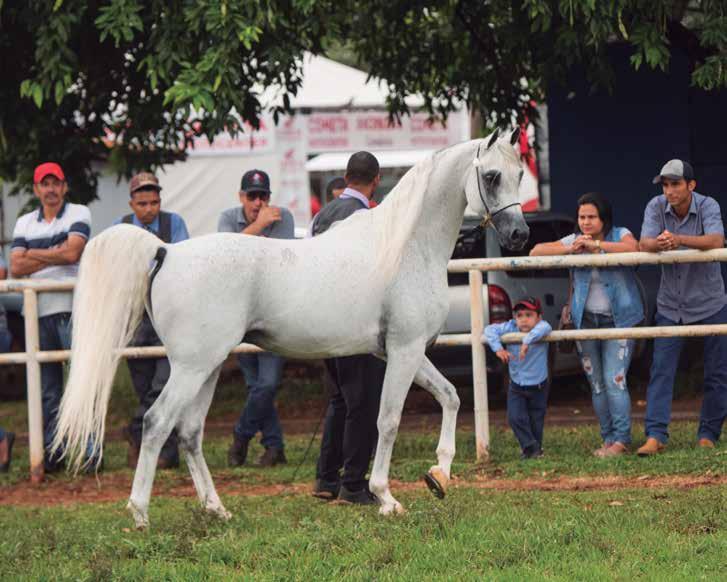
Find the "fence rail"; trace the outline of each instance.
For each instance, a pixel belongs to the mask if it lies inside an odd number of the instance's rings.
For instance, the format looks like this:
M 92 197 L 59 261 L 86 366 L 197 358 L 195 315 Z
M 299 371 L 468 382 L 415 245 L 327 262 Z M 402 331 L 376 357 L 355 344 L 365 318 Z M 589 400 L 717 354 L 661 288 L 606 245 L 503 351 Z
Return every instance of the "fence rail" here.
M 727 262 L 727 248 L 707 251 L 672 251 L 660 253 L 645 253 L 641 252 L 591 255 L 570 255 L 453 260 L 449 262 L 448 271 L 456 273 L 469 272 L 471 333 L 440 335 L 434 345 L 445 347 L 471 345 L 472 355 L 476 446 L 478 461 L 486 460 L 489 456 L 489 417 L 487 391 L 486 353 L 482 337 L 488 314 L 487 293 L 483 293 L 483 271 L 498 271 L 587 267 L 609 267 L 716 262 Z M 75 284 L 74 280 L 61 281 L 33 279 L 0 281 L 0 293 L 19 292 L 23 294 L 25 318 L 25 352 L 0 354 L 0 365 L 26 364 L 27 382 L 31 479 L 34 483 L 43 480 L 43 451 L 40 367 L 41 363 L 62 362 L 70 358 L 70 350 L 40 351 L 37 306 L 37 293 L 51 291 L 72 291 Z M 727 324 L 719 325 L 699 325 L 554 331 L 542 340 L 547 342 L 594 339 L 632 339 L 663 337 L 689 337 L 727 335 Z M 166 350 L 161 347 L 130 347 L 119 351 L 124 358 L 158 358 L 166 355 Z M 231 353 L 251 353 L 264 351 L 251 344 L 239 344 Z M 503 343 L 519 343 L 525 334 L 513 333 L 502 336 Z

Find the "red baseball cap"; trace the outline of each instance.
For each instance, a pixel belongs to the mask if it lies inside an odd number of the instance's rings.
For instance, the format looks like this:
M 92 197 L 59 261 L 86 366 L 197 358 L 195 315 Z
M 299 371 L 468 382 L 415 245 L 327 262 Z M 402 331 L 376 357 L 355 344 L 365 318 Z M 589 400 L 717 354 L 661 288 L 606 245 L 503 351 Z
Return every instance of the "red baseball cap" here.
M 526 309 L 534 311 L 539 314 L 543 313 L 542 312 L 542 308 L 540 300 L 538 298 L 531 296 L 519 299 L 513 308 L 513 312 L 517 312 L 519 310 Z
M 33 180 L 34 184 L 41 182 L 46 176 L 51 175 L 62 181 L 65 181 L 65 176 L 61 167 L 57 163 L 47 162 L 37 166 L 34 171 L 34 175 Z

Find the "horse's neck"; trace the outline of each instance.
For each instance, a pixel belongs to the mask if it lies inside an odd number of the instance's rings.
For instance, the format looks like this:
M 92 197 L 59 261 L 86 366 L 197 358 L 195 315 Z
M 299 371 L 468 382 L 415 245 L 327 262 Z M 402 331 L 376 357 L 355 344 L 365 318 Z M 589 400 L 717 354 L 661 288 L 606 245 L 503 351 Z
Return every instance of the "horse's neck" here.
M 429 182 L 419 222 L 413 234 L 416 243 L 439 264 L 446 266 L 453 252 L 463 220 L 466 203 L 464 188 L 468 175 L 471 170 L 476 148 L 470 141 L 440 153 L 441 159 L 436 161 Z

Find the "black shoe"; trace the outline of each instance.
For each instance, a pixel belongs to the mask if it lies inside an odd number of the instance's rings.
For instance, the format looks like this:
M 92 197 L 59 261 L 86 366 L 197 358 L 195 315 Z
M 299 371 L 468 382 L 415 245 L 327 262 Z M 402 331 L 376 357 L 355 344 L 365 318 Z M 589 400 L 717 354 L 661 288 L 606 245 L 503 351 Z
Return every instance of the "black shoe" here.
M 287 460 L 285 456 L 283 448 L 271 447 L 267 447 L 256 463 L 256 467 L 271 467 L 280 464 L 287 464 Z
M 329 501 L 337 498 L 340 490 L 340 482 L 338 481 L 333 482 L 322 479 L 316 479 L 312 495 L 317 498 Z
M 5 440 L 7 445 L 7 453 L 8 457 L 5 463 L 0 464 L 0 473 L 6 473 L 9 471 L 12 457 L 12 450 L 15 440 L 15 433 L 7 432 L 5 436 Z
M 232 444 L 228 450 L 228 465 L 235 467 L 244 465 L 246 461 L 248 452 L 249 441 L 245 440 L 245 441 L 239 439 L 235 436 Z
M 537 449 L 525 450 L 520 455 L 521 460 L 534 459 L 540 458 L 544 456 L 542 449 L 536 448 Z
M 379 505 L 379 499 L 366 487 L 365 487 L 357 491 L 351 491 L 346 488 L 345 485 L 341 485 L 337 500 L 346 503 L 362 505 Z
M 51 474 L 61 472 L 65 469 L 65 459 L 58 460 L 48 459 L 46 458 L 44 461 L 44 474 Z

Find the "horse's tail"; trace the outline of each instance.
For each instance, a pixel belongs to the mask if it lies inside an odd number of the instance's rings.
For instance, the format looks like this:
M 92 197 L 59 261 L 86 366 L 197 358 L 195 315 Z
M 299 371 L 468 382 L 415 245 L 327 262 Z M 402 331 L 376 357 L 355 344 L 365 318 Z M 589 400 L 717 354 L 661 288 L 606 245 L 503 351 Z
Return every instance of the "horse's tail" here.
M 102 455 L 106 415 L 113 381 L 120 357 L 118 350 L 127 346 L 143 314 L 149 282 L 148 274 L 152 260 L 162 243 L 157 237 L 141 228 L 123 224 L 108 229 L 89 242 L 83 254 L 74 295 L 72 323 L 72 348 L 70 373 L 59 411 L 57 430 L 52 447 L 53 451 L 63 451 L 76 471 L 82 466 L 86 452 L 99 461 Z

